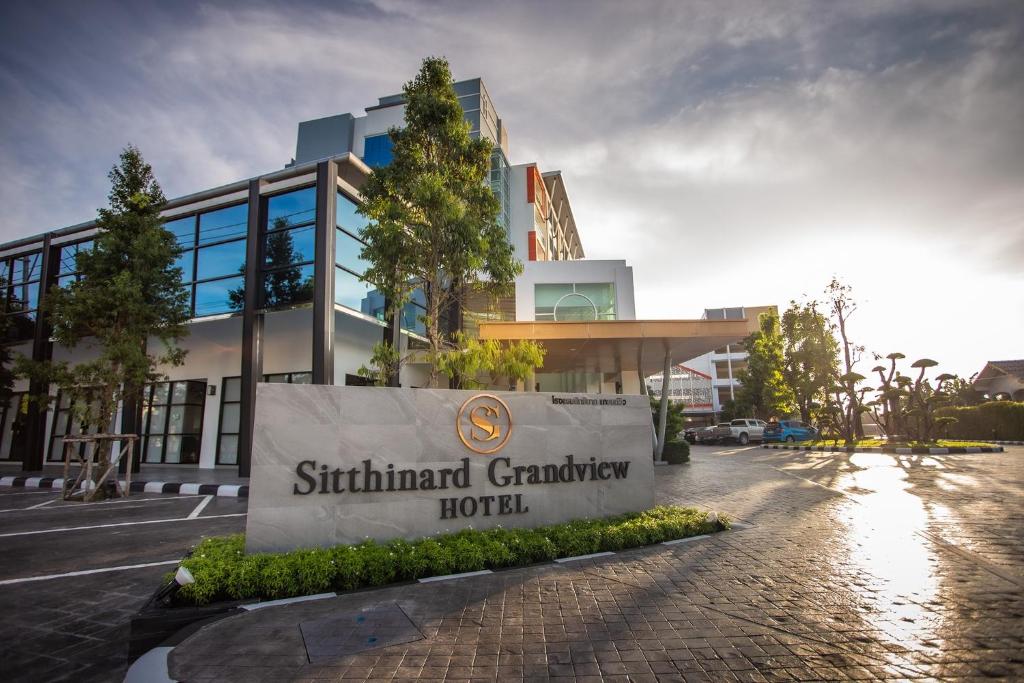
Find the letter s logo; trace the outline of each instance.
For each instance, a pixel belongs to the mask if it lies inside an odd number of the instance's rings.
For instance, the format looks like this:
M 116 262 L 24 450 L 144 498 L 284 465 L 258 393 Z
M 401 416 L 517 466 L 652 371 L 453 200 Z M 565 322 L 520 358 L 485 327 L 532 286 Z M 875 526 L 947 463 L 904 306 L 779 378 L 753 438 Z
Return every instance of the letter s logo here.
M 482 454 L 494 453 L 501 449 L 507 441 L 511 432 L 511 414 L 507 404 L 496 396 L 489 394 L 479 394 L 465 401 L 460 409 L 456 419 L 456 426 L 458 437 L 465 446 L 474 452 Z

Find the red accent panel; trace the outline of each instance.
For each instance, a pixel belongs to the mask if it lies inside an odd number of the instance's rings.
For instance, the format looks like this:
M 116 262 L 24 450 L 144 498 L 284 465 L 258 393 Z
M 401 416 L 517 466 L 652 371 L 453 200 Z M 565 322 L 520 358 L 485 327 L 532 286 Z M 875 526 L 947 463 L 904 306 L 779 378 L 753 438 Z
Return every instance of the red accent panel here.
M 536 231 L 528 231 L 528 261 L 537 261 L 537 254 Z
M 531 204 L 535 202 L 535 182 L 536 166 L 529 166 L 525 169 L 526 175 L 527 202 Z

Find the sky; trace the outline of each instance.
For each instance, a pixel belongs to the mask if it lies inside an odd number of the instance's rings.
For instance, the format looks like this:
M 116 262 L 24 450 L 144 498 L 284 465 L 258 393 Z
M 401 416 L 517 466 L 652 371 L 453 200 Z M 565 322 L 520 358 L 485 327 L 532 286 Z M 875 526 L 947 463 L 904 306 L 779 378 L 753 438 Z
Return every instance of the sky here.
M 777 304 L 820 298 L 833 275 L 849 284 L 859 305 L 849 325 L 853 340 L 882 355 L 894 351 L 939 360 L 940 370 L 970 376 L 988 361 L 1024 356 L 1024 3 L 942 0 L 883 2 L 682 1 L 444 2 L 385 0 L 346 2 L 70 2 L 6 0 L 0 9 L 0 242 L 89 220 L 107 200 L 107 172 L 126 143 L 138 144 L 170 198 L 279 169 L 294 156 L 296 122 L 374 105 L 379 96 L 398 92 L 427 55 L 445 56 L 457 79 L 481 76 L 510 135 L 510 161 L 562 170 L 587 258 L 626 259 L 633 268 L 638 318 L 698 318 L 706 307 Z

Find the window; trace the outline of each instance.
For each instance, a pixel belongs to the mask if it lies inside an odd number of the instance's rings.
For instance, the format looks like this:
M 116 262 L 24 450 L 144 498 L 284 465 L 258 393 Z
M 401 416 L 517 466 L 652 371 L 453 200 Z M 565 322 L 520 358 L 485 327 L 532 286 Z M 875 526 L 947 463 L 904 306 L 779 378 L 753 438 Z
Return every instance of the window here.
M 313 297 L 316 200 L 316 187 L 310 187 L 270 197 L 267 201 L 267 222 L 264 228 L 262 251 L 260 306 L 266 308 L 294 305 L 311 301 Z
M 72 283 L 78 281 L 81 277 L 78 269 L 77 260 L 78 254 L 92 249 L 93 245 L 92 239 L 85 241 L 60 246 L 59 264 L 58 267 L 58 286 L 62 288 L 66 287 Z
M 390 164 L 393 158 L 392 146 L 392 142 L 388 134 L 380 134 L 382 135 L 367 136 L 364 140 L 364 150 L 363 161 L 372 168 L 377 168 Z
M 571 283 L 569 284 L 535 284 L 535 320 L 616 320 L 614 283 Z
M 3 309 L 6 320 L 5 340 L 9 342 L 23 341 L 33 338 L 38 305 L 42 264 L 42 251 L 37 251 L 0 260 L 0 292 L 3 296 Z
M 359 236 L 368 221 L 357 213 L 357 204 L 342 193 L 338 193 L 336 201 L 335 267 L 335 303 L 371 315 L 375 314 L 369 310 L 373 291 L 371 285 L 362 277 L 371 264 L 360 256 L 365 245 Z
M 153 383 L 145 388 L 143 408 L 144 436 L 142 447 L 142 463 L 170 463 L 197 464 L 199 459 L 206 389 L 206 382 L 198 380 Z
M 23 392 L 14 392 L 5 403 L 0 404 L 0 461 L 19 460 L 23 459 L 25 421 L 27 410 L 27 395 Z
M 174 264 L 182 270 L 182 281 L 191 292 L 193 318 L 240 311 L 244 305 L 244 273 L 246 254 L 246 238 L 248 230 L 248 205 L 243 203 L 165 222 L 164 227 L 174 234 L 183 251 Z
M 65 392 L 59 392 L 55 404 L 48 458 L 52 461 L 62 462 L 64 458 L 63 441 L 65 436 L 81 435 L 81 424 L 71 419 L 70 414 L 70 398 Z M 87 433 L 97 433 L 98 429 L 94 424 L 88 428 Z M 79 453 L 83 454 L 86 446 L 82 443 L 79 447 Z
M 240 427 L 240 414 L 241 396 L 240 377 L 227 377 L 222 380 L 221 403 L 219 425 L 218 444 L 216 458 L 216 463 L 223 465 L 233 465 L 238 463 L 238 442 Z

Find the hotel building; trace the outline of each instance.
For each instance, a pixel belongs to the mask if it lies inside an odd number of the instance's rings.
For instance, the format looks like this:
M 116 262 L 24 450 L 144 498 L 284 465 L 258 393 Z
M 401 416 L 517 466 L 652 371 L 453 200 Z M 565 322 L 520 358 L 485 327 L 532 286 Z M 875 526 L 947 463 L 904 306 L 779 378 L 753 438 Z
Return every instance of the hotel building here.
M 401 95 L 382 97 L 362 115 L 347 113 L 299 123 L 295 157 L 282 169 L 169 200 L 162 215 L 184 250 L 179 260 L 191 307 L 190 333 L 179 345 L 188 352 L 183 366 L 163 368 L 168 379 L 149 386 L 140 405 L 122 406 L 118 417 L 122 432 L 140 434 L 140 464 L 235 468 L 248 477 L 256 388 L 259 382 L 363 384 L 357 370 L 368 362 L 375 343 L 399 331 L 403 353 L 422 345 L 422 299 L 414 296 L 399 316 L 385 321 L 382 297 L 362 278 L 360 189 L 373 169 L 391 161 L 391 143 L 386 130 L 403 123 L 404 103 Z M 480 78 L 454 84 L 473 135 L 492 141 L 490 185 L 502 204 L 500 216 L 525 270 L 516 282 L 514 300 L 466 303 L 462 322 L 467 332 L 492 340 L 536 339 L 548 349 L 545 366 L 523 390 L 643 393 L 642 378 L 661 368 L 667 357 L 688 358 L 736 341 L 746 335 L 746 320 L 635 321 L 632 269 L 622 260 L 586 260 L 562 173 L 538 169 L 537 164 L 509 164 L 509 135 Z M 52 342 L 46 319 L 38 313 L 48 290 L 77 278 L 74 254 L 90 247 L 96 230 L 92 221 L 0 244 L 0 275 L 8 284 L 4 305 L 10 350 L 38 360 L 87 361 L 89 351 L 64 349 Z M 0 460 L 30 472 L 61 461 L 63 438 L 78 431 L 68 418 L 67 401 L 52 388 L 53 404 L 47 409 L 25 399 L 48 389 L 19 379 L 9 404 L 0 408 Z M 402 367 L 400 385 L 413 388 L 425 384 L 426 366 L 412 361 Z

